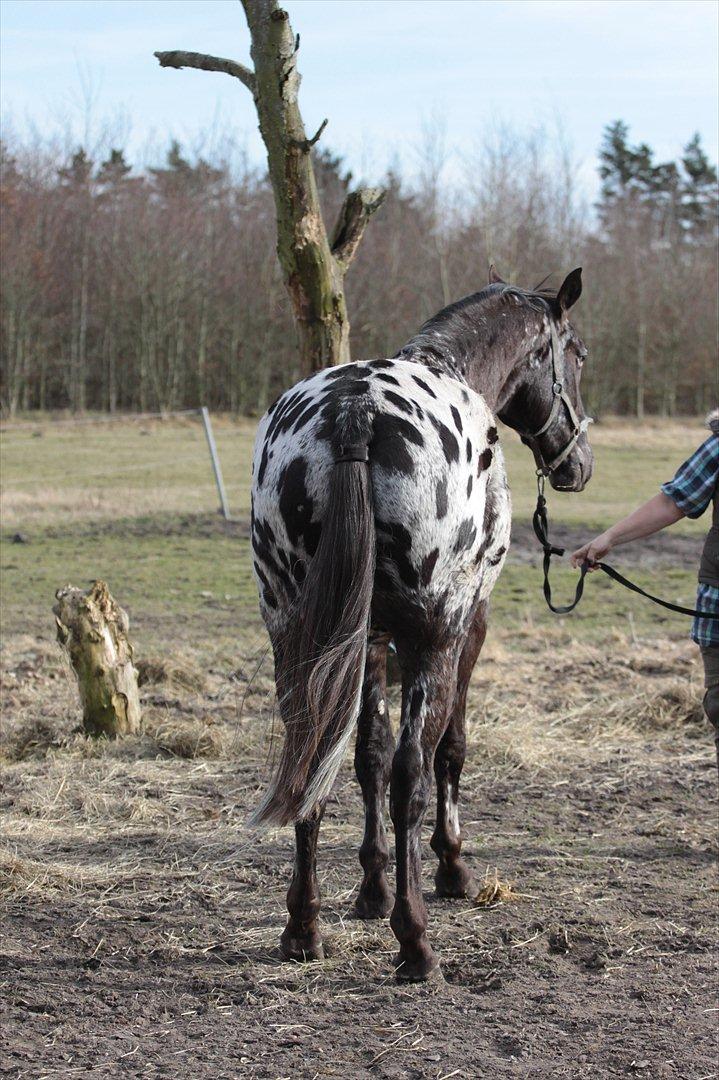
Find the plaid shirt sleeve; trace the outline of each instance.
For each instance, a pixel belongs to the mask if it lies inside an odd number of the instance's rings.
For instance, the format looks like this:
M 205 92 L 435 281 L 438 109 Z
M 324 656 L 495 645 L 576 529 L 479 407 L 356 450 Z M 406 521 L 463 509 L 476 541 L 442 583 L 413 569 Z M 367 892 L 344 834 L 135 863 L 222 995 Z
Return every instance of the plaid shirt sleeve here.
M 697 518 L 703 514 L 709 504 L 716 489 L 719 478 L 719 435 L 712 434 L 680 467 L 672 480 L 661 485 L 661 491 L 675 502 L 678 507 L 688 518 Z

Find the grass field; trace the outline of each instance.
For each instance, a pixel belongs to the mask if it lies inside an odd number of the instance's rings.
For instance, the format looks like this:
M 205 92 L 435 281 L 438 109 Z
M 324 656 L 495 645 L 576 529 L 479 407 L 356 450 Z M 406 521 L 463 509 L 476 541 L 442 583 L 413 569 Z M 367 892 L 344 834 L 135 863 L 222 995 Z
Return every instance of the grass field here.
M 246 525 L 249 517 L 249 486 L 253 423 L 214 422 L 232 512 L 239 522 L 235 528 L 223 529 L 215 512 L 217 498 L 202 429 L 194 419 L 183 422 L 105 423 L 55 427 L 49 422 L 0 435 L 2 462 L 2 568 L 5 596 L 1 625 L 15 631 L 24 623 L 46 620 L 55 588 L 69 580 L 78 583 L 105 577 L 138 619 L 193 612 L 206 599 L 254 620 L 256 609 Z M 588 538 L 653 493 L 702 437 L 698 422 L 644 425 L 640 430 L 610 422 L 591 430 L 597 457 L 596 475 L 585 492 L 575 495 L 549 495 L 552 518 L 558 540 Z M 499 624 L 523 621 L 549 626 L 557 621 L 543 608 L 537 558 L 510 561 L 495 594 L 494 607 Z M 640 625 L 655 625 L 657 613 L 600 580 L 590 584 L 601 600 L 578 611 L 571 621 L 571 633 L 590 634 L 626 623 L 629 611 Z M 536 493 L 533 467 L 529 453 L 511 432 L 505 432 L 504 442 L 518 527 L 529 523 Z M 662 583 L 667 596 L 689 603 L 694 591 L 696 561 L 669 558 L 662 570 Z M 703 524 L 686 520 L 675 526 L 671 536 L 686 539 L 686 552 L 698 551 Z M 556 567 L 557 591 L 570 588 L 575 574 Z M 639 584 L 651 585 L 656 576 L 639 565 L 635 569 Z M 10 545 L 17 531 L 27 535 L 28 545 Z
M 203 432 L 195 420 L 55 426 L 49 419 L 8 427 L 1 433 L 2 761 L 0 884 L 6 919 L 0 950 L 0 1009 L 10 1053 L 3 1067 L 7 1076 L 342 1077 L 714 1077 L 716 775 L 701 710 L 699 671 L 686 620 L 665 614 L 594 576 L 579 612 L 559 620 L 543 606 L 538 554 L 527 529 L 535 492 L 531 456 L 509 432 L 503 434 L 515 507 L 514 545 L 493 600 L 491 631 L 471 688 L 462 805 L 467 857 L 478 877 L 513 882 L 513 898 L 487 907 L 431 899 L 433 864 L 428 847 L 425 868 L 431 932 L 442 955 L 445 984 L 401 989 L 391 981 L 393 941 L 388 925 L 352 919 L 361 828 L 358 792 L 348 762 L 322 827 L 320 865 L 329 959 L 305 967 L 281 964 L 275 952 L 293 853 L 288 831 L 253 836 L 242 825 L 266 774 L 272 716 L 271 673 L 251 575 L 247 530 L 252 423 L 217 419 L 214 425 L 235 523 L 221 522 Z M 144 733 L 116 744 L 89 740 L 79 731 L 76 689 L 54 642 L 53 599 L 56 587 L 99 577 L 129 611 L 142 682 Z M 573 547 L 650 495 L 703 437 L 699 422 L 632 425 L 610 421 L 591 430 L 598 468 L 585 494 L 548 496 L 557 538 Z M 646 547 L 617 553 L 611 561 L 668 598 L 691 604 L 704 523 L 684 521 Z M 575 575 L 556 571 L 556 592 L 567 596 Z

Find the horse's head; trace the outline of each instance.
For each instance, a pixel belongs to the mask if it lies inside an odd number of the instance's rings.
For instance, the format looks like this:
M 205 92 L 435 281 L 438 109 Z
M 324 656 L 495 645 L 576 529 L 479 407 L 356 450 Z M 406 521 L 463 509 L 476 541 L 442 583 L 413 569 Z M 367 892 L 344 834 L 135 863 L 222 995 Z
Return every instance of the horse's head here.
M 559 491 L 582 491 L 593 472 L 593 456 L 587 436 L 587 426 L 591 421 L 586 417 L 580 394 L 581 369 L 587 354 L 586 348 L 568 318 L 568 313 L 582 292 L 581 269 L 576 269 L 567 276 L 556 295 L 536 292 L 523 294 L 537 313 L 536 332 L 534 322 L 526 343 L 526 349 L 513 370 L 504 406 L 499 413 L 501 419 L 520 433 L 523 442 L 531 448 L 539 471 L 548 476 L 552 487 Z

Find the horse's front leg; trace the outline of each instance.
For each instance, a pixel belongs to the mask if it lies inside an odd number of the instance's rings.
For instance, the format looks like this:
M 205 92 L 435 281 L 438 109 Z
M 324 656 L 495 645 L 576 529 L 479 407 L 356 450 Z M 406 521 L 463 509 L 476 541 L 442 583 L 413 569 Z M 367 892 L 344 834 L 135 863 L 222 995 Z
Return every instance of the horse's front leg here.
M 403 981 L 419 981 L 427 978 L 438 966 L 439 962 L 427 939 L 427 914 L 422 892 L 421 867 L 421 828 L 431 792 L 432 763 L 436 746 L 446 727 L 448 712 L 453 699 L 456 676 L 456 661 L 453 653 L 436 651 L 418 658 L 407 657 L 400 652 L 403 674 L 401 733 L 392 764 L 390 808 L 396 836 L 397 892 L 390 922 L 401 947 L 396 961 L 397 978 Z
M 386 665 L 387 641 L 371 643 L 368 647 L 355 753 L 355 770 L 362 791 L 365 816 L 365 828 L 359 858 L 363 871 L 363 879 L 355 905 L 357 913 L 363 919 L 384 918 L 391 910 L 395 898 L 386 878 L 389 852 L 384 820 L 384 807 L 394 748 L 386 699 Z
M 284 958 L 301 961 L 324 959 L 324 952 L 318 922 L 321 903 L 316 871 L 316 854 L 319 831 L 324 809 L 323 803 L 311 817 L 295 824 L 296 855 L 292 881 L 287 894 L 287 905 L 289 913 L 288 923 L 280 939 L 280 950 Z
M 485 639 L 487 626 L 487 603 L 482 601 L 469 632 L 459 660 L 456 694 L 448 725 L 435 754 L 434 768 L 437 786 L 437 809 L 436 824 L 430 844 L 438 857 L 439 863 L 435 878 L 437 896 L 452 898 L 473 897 L 478 890 L 470 871 L 460 856 L 462 839 L 460 830 L 458 804 L 460 778 L 465 758 L 466 746 L 465 716 L 467 692 L 472 672 Z

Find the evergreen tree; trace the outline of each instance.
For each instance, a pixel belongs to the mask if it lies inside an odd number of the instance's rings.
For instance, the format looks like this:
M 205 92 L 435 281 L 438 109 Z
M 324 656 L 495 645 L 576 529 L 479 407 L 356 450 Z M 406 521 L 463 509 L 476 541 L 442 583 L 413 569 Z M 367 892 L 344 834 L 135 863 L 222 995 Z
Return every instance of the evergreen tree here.
M 69 164 L 58 169 L 58 175 L 63 182 L 69 186 L 74 187 L 80 187 L 87 186 L 91 178 L 93 169 L 93 163 L 86 153 L 85 149 L 81 147 L 73 154 Z
M 716 229 L 719 207 L 717 195 L 717 170 L 710 162 L 702 146 L 699 133 L 695 133 L 684 149 L 681 163 L 686 177 L 683 185 L 682 200 L 683 222 L 688 230 L 699 230 L 707 226 Z
M 132 166 L 126 162 L 123 151 L 113 148 L 109 156 L 100 166 L 97 175 L 97 179 L 103 186 L 112 187 L 119 185 L 122 181 L 128 178 L 132 170 Z
M 165 168 L 151 168 L 150 171 L 160 192 L 167 197 L 175 195 L 193 195 L 213 189 L 217 182 L 225 176 L 224 169 L 214 168 L 200 157 L 194 166 L 183 155 L 181 146 L 177 140 L 173 139 L 168 150 Z

